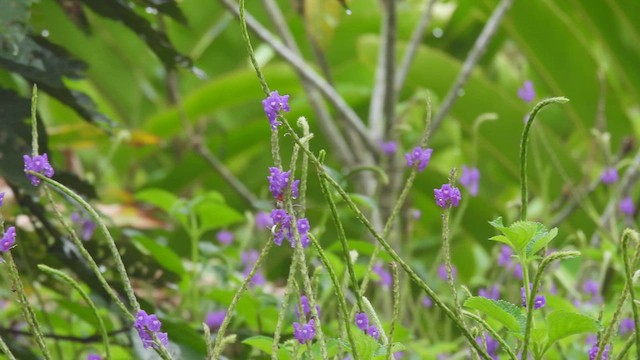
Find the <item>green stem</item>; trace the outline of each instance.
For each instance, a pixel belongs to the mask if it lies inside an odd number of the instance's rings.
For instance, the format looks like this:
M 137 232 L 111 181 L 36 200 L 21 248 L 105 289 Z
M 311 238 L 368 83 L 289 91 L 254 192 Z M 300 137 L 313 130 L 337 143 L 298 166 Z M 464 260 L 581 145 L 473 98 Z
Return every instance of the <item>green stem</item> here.
M 213 355 L 214 355 L 213 349 L 213 345 L 211 339 L 211 335 L 209 326 L 205 323 L 203 323 L 203 328 L 205 339 L 206 346 L 207 350 L 207 360 L 212 360 L 214 359 Z
M 37 102 L 38 94 L 37 85 L 34 83 L 32 90 L 31 114 L 32 140 L 32 156 L 38 155 L 39 148 L 38 147 L 37 121 Z
M 513 351 L 506 341 L 500 336 L 498 332 L 491 327 L 488 323 L 479 316 L 475 314 L 463 310 L 462 313 L 466 316 L 477 322 L 483 326 L 502 346 L 502 347 L 507 353 L 512 360 L 518 360 L 517 355 Z
M 15 356 L 13 355 L 5 342 L 2 338 L 1 336 L 0 339 L 0 349 L 5 356 L 6 356 L 8 360 L 16 360 Z
M 109 341 L 106 329 L 103 321 L 98 312 L 98 310 L 94 303 L 89 296 L 84 290 L 76 281 L 66 274 L 58 270 L 54 269 L 42 264 L 39 264 L 38 267 L 40 270 L 60 278 L 73 287 L 80 294 L 83 299 L 89 306 L 93 313 L 93 314 L 97 321 L 98 329 L 102 337 L 104 347 L 105 347 L 106 360 L 111 359 Z
M 392 262 L 391 265 L 393 280 L 393 316 L 390 328 L 388 337 L 387 352 L 386 360 L 392 360 L 393 358 L 392 347 L 396 324 L 398 321 L 399 316 L 400 300 L 400 288 L 399 279 L 398 268 L 397 264 Z
M 528 187 L 527 186 L 527 175 L 526 171 L 527 165 L 527 148 L 530 128 L 538 112 L 547 105 L 554 103 L 565 103 L 569 101 L 569 99 L 562 97 L 552 97 L 544 100 L 535 105 L 535 106 L 529 114 L 527 121 L 522 134 L 520 146 L 520 169 L 521 191 L 521 209 L 520 220 L 524 221 L 527 217 Z
M 630 301 L 635 325 L 640 324 L 639 320 L 640 314 L 638 310 L 638 305 L 635 300 L 635 293 L 633 283 L 633 271 L 629 261 L 628 250 L 628 243 L 630 239 L 635 240 L 636 246 L 640 246 L 640 238 L 639 233 L 631 229 L 625 229 L 622 235 L 622 253 L 624 261 L 627 286 L 629 289 Z M 636 345 L 637 359 L 640 359 L 640 332 L 636 331 L 634 334 Z M 640 249 L 636 248 L 636 252 L 640 252 Z
M 291 293 L 291 290 L 293 287 L 294 280 L 297 267 L 297 257 L 294 256 L 291 263 L 287 280 L 282 301 L 278 315 L 278 319 L 276 324 L 276 328 L 273 336 L 272 349 L 272 360 L 278 360 L 279 342 L 285 315 Z
M 634 331 L 634 332 L 625 342 L 622 349 L 620 351 L 614 360 L 620 360 L 625 359 L 627 353 L 633 344 L 636 337 L 636 335 L 637 331 Z
M 12 287 L 15 291 L 18 302 L 20 304 L 23 316 L 27 322 L 31 331 L 34 335 L 36 343 L 41 350 L 43 355 L 46 360 L 51 360 L 51 355 L 47 347 L 46 342 L 34 312 L 26 296 L 24 288 L 17 268 L 11 253 L 10 251 L 6 253 L 5 259 L 9 266 L 9 270 L 12 280 Z
M 31 171 L 27 171 L 28 174 L 36 176 L 49 185 L 57 189 L 74 200 L 87 211 L 107 241 L 107 245 L 114 260 L 115 261 L 116 269 L 120 276 L 123 283 L 125 292 L 128 298 L 130 306 L 133 308 L 136 313 L 140 310 L 140 306 L 137 300 L 130 282 L 120 255 L 114 240 L 104 222 L 96 211 L 81 197 L 65 186 L 56 181 L 49 178 L 39 173 Z
M 219 329 L 214 343 L 213 352 L 213 359 L 219 359 L 222 348 L 223 339 L 227 328 L 230 322 L 236 307 L 241 297 L 248 287 L 248 285 L 254 276 L 263 260 L 267 255 L 273 243 L 273 239 L 269 239 L 263 248 L 256 262 L 248 275 L 234 295 L 230 305 L 227 310 L 227 314 L 224 319 Z
M 350 324 L 350 320 L 340 282 L 335 272 L 322 248 L 315 237 L 311 234 L 308 235 L 319 256 L 321 261 L 327 270 L 334 286 L 334 289 L 337 297 L 339 309 L 342 315 L 344 326 L 346 330 L 349 343 L 351 344 L 353 359 L 355 360 L 359 359 L 356 349 L 356 344 L 352 334 L 352 330 Z
M 525 327 L 525 331 L 522 354 L 522 359 L 528 359 L 528 347 L 530 339 L 534 307 L 534 298 L 542 282 L 542 276 L 547 266 L 552 262 L 556 260 L 566 259 L 576 257 L 580 255 L 580 252 L 576 251 L 559 251 L 551 254 L 544 258 L 541 262 L 535 277 L 532 289 L 531 290 L 531 295 L 526 297 L 527 313 L 527 317 Z M 524 268 L 523 270 L 523 278 L 524 276 Z

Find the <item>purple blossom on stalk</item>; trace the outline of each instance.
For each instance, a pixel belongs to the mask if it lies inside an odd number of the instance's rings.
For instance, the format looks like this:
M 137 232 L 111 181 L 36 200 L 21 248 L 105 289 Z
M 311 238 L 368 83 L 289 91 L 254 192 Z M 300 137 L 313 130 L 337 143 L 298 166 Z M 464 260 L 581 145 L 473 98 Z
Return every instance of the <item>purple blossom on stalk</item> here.
M 257 213 L 255 219 L 256 227 L 259 229 L 271 228 L 273 226 L 273 222 L 269 213 L 261 211 Z
M 366 333 L 366 334 L 377 340 L 379 339 L 380 335 L 380 334 L 376 326 L 372 325 L 371 325 L 367 328 Z
M 632 217 L 635 211 L 635 206 L 631 197 L 629 196 L 628 196 L 626 197 L 620 201 L 619 206 L 620 211 L 624 214 Z
M 510 268 L 513 264 L 513 257 L 512 259 L 513 252 L 511 248 L 507 245 L 502 245 L 500 250 L 500 254 L 497 261 L 499 266 L 502 266 L 506 268 Z
M 227 314 L 226 310 L 219 310 L 221 311 L 210 312 L 206 314 L 205 321 L 204 321 L 207 326 L 211 329 L 219 329 L 223 322 Z
M 383 153 L 387 155 L 392 155 L 396 153 L 398 149 L 398 145 L 397 142 L 393 141 L 380 141 L 379 146 Z
M 11 227 L 7 228 L 7 229 L 0 240 L 0 252 L 8 252 L 14 244 L 16 239 L 16 234 L 15 227 Z
M 313 319 L 306 324 L 302 325 L 298 322 L 294 322 L 294 337 L 298 340 L 301 345 L 309 341 L 312 341 L 316 333 L 314 321 Z
M 85 242 L 91 239 L 96 228 L 97 228 L 97 224 L 90 219 L 91 218 L 86 218 L 82 217 L 79 213 L 75 212 L 70 215 L 71 220 L 75 223 L 79 225 L 81 229 L 81 237 Z
M 433 151 L 433 149 L 429 148 L 424 149 L 420 147 L 415 147 L 411 153 L 406 153 L 405 157 L 408 167 L 411 167 L 417 164 L 419 173 L 425 169 L 429 162 Z
M 287 187 L 289 183 L 290 177 L 290 171 L 283 171 L 277 167 L 269 167 L 269 171 L 270 175 L 267 177 L 269 184 L 269 190 L 277 201 L 283 201 L 284 197 L 284 192 Z
M 478 292 L 479 295 L 488 299 L 497 300 L 499 299 L 499 291 L 498 286 L 494 285 L 486 288 L 480 288 Z
M 153 346 L 155 349 L 156 345 L 153 340 L 152 334 L 155 334 L 162 345 L 166 347 L 168 346 L 168 334 L 160 332 L 162 324 L 155 314 L 149 315 L 143 310 L 140 310 L 136 315 L 136 319 L 134 323 L 134 326 L 138 333 L 145 349 Z
M 586 336 L 585 343 L 588 345 L 597 345 L 598 338 L 597 334 L 590 334 Z
M 32 171 L 43 175 L 50 178 L 54 175 L 54 171 L 48 160 L 48 156 L 46 153 L 42 155 L 36 155 L 32 157 L 27 155 L 23 155 L 24 165 L 24 172 Z M 40 184 L 41 180 L 37 177 L 28 173 L 26 176 L 30 181 L 33 186 L 37 186 Z
M 584 283 L 582 288 L 583 292 L 591 297 L 591 299 L 597 298 L 599 295 L 600 287 L 598 282 L 594 280 L 590 279 L 586 279 Z
M 468 189 L 469 193 L 472 197 L 476 196 L 478 194 L 479 186 L 480 173 L 477 167 L 468 167 L 462 164 L 462 172 L 459 182 Z
M 378 263 L 373 266 L 373 272 L 377 274 L 378 275 L 380 279 L 377 283 L 384 287 L 389 288 L 393 285 L 393 279 L 391 273 L 385 269 L 383 265 L 382 265 Z
M 88 354 L 87 356 L 87 360 L 102 360 L 101 356 L 97 354 Z
M 522 87 L 518 89 L 518 96 L 524 101 L 528 103 L 534 100 L 536 95 L 533 87 L 533 83 L 531 81 L 527 80 L 528 81 L 525 81 Z
M 266 114 L 272 129 L 272 130 L 276 130 L 278 125 L 281 125 L 281 122 L 277 121 L 278 114 L 281 110 L 287 112 L 291 111 L 288 103 L 289 95 L 284 95 L 280 96 L 278 90 L 271 92 L 267 98 L 262 101 L 263 108 Z
M 438 272 L 438 277 L 445 281 L 448 281 L 448 276 L 446 266 L 445 264 L 441 264 L 438 269 L 437 274 Z M 453 279 L 455 279 L 457 274 L 457 269 L 456 267 L 452 265 L 451 268 L 451 272 Z
M 359 329 L 366 332 L 369 326 L 369 321 L 368 316 L 364 313 L 357 313 L 355 316 L 355 323 Z
M 232 232 L 224 230 L 220 230 L 216 235 L 217 240 L 222 244 L 225 245 L 229 245 L 233 242 L 234 238 L 234 236 Z
M 444 184 L 440 189 L 434 189 L 434 195 L 437 205 L 444 209 L 448 206 L 458 207 L 461 198 L 461 194 L 458 188 L 452 186 L 448 184 Z
M 431 298 L 429 296 L 425 295 L 422 299 L 422 305 L 426 308 L 430 308 L 433 306 L 433 302 Z
M 308 235 L 309 229 L 310 231 L 310 226 L 307 218 L 302 218 L 297 220 L 297 224 L 296 225 L 298 232 L 300 236 L 300 241 L 302 245 L 303 248 L 307 248 L 310 243 L 310 240 Z M 293 248 L 295 245 L 293 239 L 291 239 L 291 244 Z
M 625 318 L 621 320 L 619 327 L 619 332 L 621 336 L 624 336 L 633 332 L 635 328 L 634 318 Z
M 599 350 L 597 343 L 595 343 L 591 348 L 588 353 L 589 357 L 589 360 L 596 360 L 597 355 Z M 610 345 L 607 344 L 604 349 L 601 356 L 600 360 L 608 360 L 609 357 Z
M 498 353 L 499 343 L 497 340 L 492 337 L 489 333 L 485 333 L 484 338 L 485 336 L 485 340 L 484 342 L 481 336 L 476 337 L 476 341 L 479 345 L 483 346 L 486 340 L 486 349 L 487 353 L 491 356 L 491 358 L 495 360 L 499 359 Z
M 274 241 L 276 245 L 281 246 L 282 242 L 285 238 L 290 239 L 293 237 L 291 226 L 291 218 L 284 209 L 274 209 L 271 213 L 271 217 L 273 222 L 276 227 L 273 231 L 274 231 Z
M 534 302 L 534 310 L 536 310 L 545 306 L 546 304 L 546 297 L 542 295 L 539 295 L 535 297 Z M 521 294 L 522 306 L 526 308 L 527 307 L 527 303 L 526 292 L 524 287 L 521 287 Z M 530 289 L 531 289 L 533 284 L 530 284 Z
M 610 167 L 605 169 L 601 175 L 601 181 L 605 184 L 609 185 L 614 183 L 618 181 L 618 172 L 616 167 Z

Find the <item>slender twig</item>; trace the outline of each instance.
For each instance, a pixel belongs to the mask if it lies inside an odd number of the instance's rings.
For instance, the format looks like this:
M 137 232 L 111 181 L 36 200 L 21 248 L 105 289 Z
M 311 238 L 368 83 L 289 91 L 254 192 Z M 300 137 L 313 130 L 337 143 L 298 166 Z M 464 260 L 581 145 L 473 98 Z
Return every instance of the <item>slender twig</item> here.
M 396 95 L 400 92 L 406 80 L 409 70 L 424 36 L 425 31 L 429 25 L 430 21 L 432 18 L 432 9 L 437 0 L 428 0 L 423 12 L 418 23 L 414 29 L 412 35 L 401 62 L 396 72 L 395 79 L 395 86 L 394 86 Z
M 482 31 L 476 40 L 471 50 L 468 54 L 456 79 L 443 101 L 439 111 L 435 117 L 432 126 L 432 131 L 436 131 L 458 98 L 460 90 L 464 87 L 474 67 L 484 53 L 489 43 L 495 34 L 499 26 L 502 19 L 506 14 L 514 0 L 502 0 L 493 12 Z
M 380 45 L 378 55 L 378 62 L 376 70 L 374 87 L 372 93 L 369 111 L 369 126 L 371 130 L 371 134 L 373 138 L 383 140 L 387 133 L 393 122 L 393 118 L 395 98 L 394 85 L 395 66 L 396 22 L 396 0 L 381 0 L 382 5 L 381 34 L 382 42 Z
M 625 342 L 622 348 L 615 358 L 614 360 L 621 360 L 626 358 L 626 355 L 629 350 L 633 344 L 635 339 L 637 335 L 636 334 L 637 331 L 634 331 L 634 332 Z
M 254 31 L 258 37 L 269 44 L 274 50 L 278 54 L 294 68 L 298 71 L 317 88 L 344 118 L 346 122 L 362 139 L 369 150 L 377 153 L 379 150 L 375 141 L 368 133 L 368 131 L 362 120 L 356 113 L 337 92 L 334 88 L 298 56 L 277 40 L 278 39 L 249 14 L 245 14 L 246 25 Z M 237 15 L 240 13 L 238 5 L 230 0 L 219 0 L 222 4 Z
M 633 283 L 633 270 L 629 261 L 628 250 L 628 243 L 631 238 L 636 242 L 636 252 L 640 252 L 640 238 L 639 233 L 631 229 L 626 229 L 622 235 L 622 252 L 625 268 L 625 275 L 627 286 L 629 289 L 630 302 L 631 304 L 634 322 L 634 327 L 637 327 L 640 322 L 640 313 L 638 309 L 638 305 L 635 300 L 635 295 Z M 637 359 L 640 359 L 640 332 L 635 331 L 635 334 Z
M 202 323 L 204 334 L 207 351 L 207 360 L 214 360 L 214 356 L 213 347 L 210 330 L 209 326 L 205 323 Z
M 517 360 L 518 358 L 511 348 L 501 336 L 483 319 L 479 316 L 470 312 L 463 310 L 462 314 L 468 317 L 482 325 L 486 329 L 502 346 L 502 347 L 507 353 L 512 360 Z
M 14 356 L 5 342 L 2 338 L 1 336 L 0 339 L 0 349 L 4 355 L 9 359 L 7 360 L 16 360 L 15 356 Z
M 66 274 L 58 270 L 54 269 L 39 263 L 38 268 L 45 272 L 60 278 L 70 285 L 80 294 L 83 299 L 89 306 L 97 322 L 98 330 L 102 337 L 103 344 L 105 349 L 105 356 L 106 360 L 111 359 L 109 341 L 106 329 L 103 321 L 98 312 L 98 310 L 94 303 L 84 289 L 76 281 Z
M 400 296 L 400 284 L 399 279 L 398 268 L 397 264 L 392 262 L 390 265 L 392 270 L 393 284 L 393 316 L 390 328 L 388 337 L 387 352 L 386 360 L 392 360 L 393 356 L 392 349 L 394 333 L 395 333 L 396 324 L 399 320 Z

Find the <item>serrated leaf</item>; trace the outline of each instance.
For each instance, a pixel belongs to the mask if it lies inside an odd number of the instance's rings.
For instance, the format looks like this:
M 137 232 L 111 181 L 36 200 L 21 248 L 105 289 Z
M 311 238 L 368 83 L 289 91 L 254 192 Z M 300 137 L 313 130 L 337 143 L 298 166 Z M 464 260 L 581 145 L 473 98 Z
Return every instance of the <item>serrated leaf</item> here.
M 578 313 L 560 310 L 552 312 L 546 317 L 548 332 L 549 344 L 572 335 L 587 333 L 594 333 L 600 331 L 600 325 L 595 319 Z
M 523 333 L 526 321 L 526 318 L 519 307 L 509 302 L 502 300 L 493 300 L 478 296 L 468 298 L 465 302 L 464 306 L 478 311 L 496 320 L 512 331 L 518 333 Z
M 543 248 L 552 240 L 557 236 L 558 230 L 556 227 L 548 231 L 546 229 L 541 223 L 542 227 L 538 229 L 538 231 L 534 237 L 528 245 L 527 250 L 528 255 L 532 255 L 535 254 Z
M 548 244 L 557 234 L 557 227 L 548 232 L 545 226 L 541 223 L 529 221 L 517 221 L 507 227 L 503 225 L 501 216 L 493 221 L 489 222 L 493 227 L 500 231 L 503 235 L 493 236 L 490 240 L 502 242 L 509 245 L 514 249 L 516 253 L 521 254 L 525 253 L 529 256 L 534 254 Z

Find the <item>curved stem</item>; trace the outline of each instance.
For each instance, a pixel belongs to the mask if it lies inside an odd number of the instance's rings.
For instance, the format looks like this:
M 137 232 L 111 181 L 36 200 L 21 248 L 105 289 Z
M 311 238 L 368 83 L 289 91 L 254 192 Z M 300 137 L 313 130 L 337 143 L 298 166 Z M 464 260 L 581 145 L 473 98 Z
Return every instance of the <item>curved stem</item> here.
M 527 214 L 527 203 L 528 199 L 527 176 L 526 170 L 527 164 L 527 148 L 530 128 L 538 112 L 544 107 L 553 103 L 565 103 L 569 101 L 569 99 L 562 97 L 552 97 L 544 100 L 535 105 L 535 106 L 529 114 L 528 118 L 521 137 L 520 148 L 520 169 L 521 191 L 521 209 L 520 220 L 526 220 Z
M 479 316 L 463 309 L 462 314 L 468 317 L 482 325 L 502 346 L 512 360 L 518 360 L 518 358 L 511 348 L 503 338 L 483 319 Z
M 629 261 L 628 250 L 628 243 L 630 239 L 635 240 L 636 246 L 640 246 L 640 237 L 637 232 L 631 229 L 625 229 L 622 236 L 622 253 L 624 261 L 627 286 L 630 290 L 629 291 L 630 300 L 634 321 L 634 327 L 638 328 L 640 313 L 639 315 L 638 305 L 635 300 L 633 281 L 633 271 Z M 637 359 L 640 359 L 640 332 L 634 331 L 636 345 Z M 636 252 L 640 251 L 636 248 Z
M 66 274 L 58 270 L 54 269 L 40 263 L 37 267 L 41 270 L 52 275 L 56 276 L 60 278 L 70 285 L 80 294 L 83 299 L 89 306 L 93 313 L 93 314 L 97 321 L 98 326 L 98 330 L 102 337 L 104 348 L 105 346 L 105 356 L 106 360 L 111 359 L 109 341 L 106 329 L 103 321 L 98 312 L 98 310 L 94 303 L 89 296 L 84 290 L 76 281 Z

